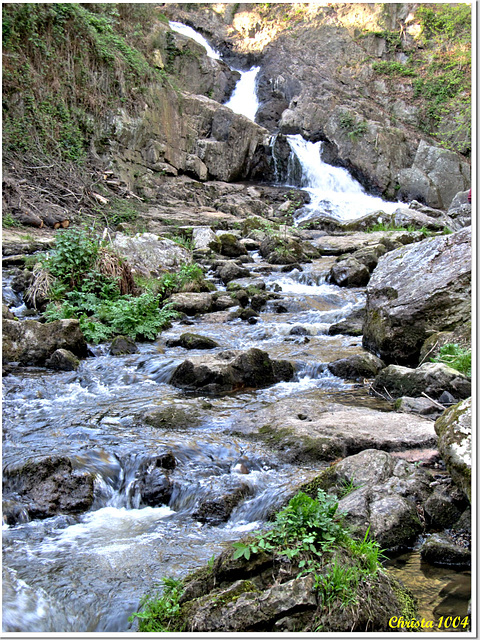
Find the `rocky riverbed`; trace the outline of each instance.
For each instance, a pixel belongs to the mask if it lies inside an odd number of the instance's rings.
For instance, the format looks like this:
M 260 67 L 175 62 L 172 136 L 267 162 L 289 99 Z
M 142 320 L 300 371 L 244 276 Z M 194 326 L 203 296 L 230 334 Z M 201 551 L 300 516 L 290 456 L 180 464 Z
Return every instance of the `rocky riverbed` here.
M 421 553 L 429 563 L 467 568 L 470 556 L 458 537 L 468 538 L 469 435 L 462 400 L 470 395 L 470 379 L 445 365 L 420 363 L 421 343 L 433 332 L 457 331 L 468 322 L 468 227 L 450 235 L 426 238 L 415 231 L 355 232 L 301 229 L 253 230 L 258 217 L 237 217 L 216 234 L 197 210 L 200 225 L 181 228 L 194 242 L 191 252 L 152 233 L 129 238 L 128 259 L 134 271 L 189 259 L 201 264 L 212 286 L 208 292 L 175 294 L 171 300 L 183 317 L 153 343 L 130 347 L 125 355 L 109 356 L 109 345 L 90 346 L 88 355 L 75 320 L 44 323 L 16 318 L 4 309 L 5 416 L 4 421 L 4 520 L 6 528 L 7 629 L 19 629 L 13 618 L 22 593 L 33 621 L 21 629 L 50 629 L 57 618 L 63 630 L 73 630 L 70 608 L 80 606 L 85 630 L 124 630 L 141 594 L 166 574 L 185 575 L 244 532 L 259 526 L 305 483 L 337 494 L 348 524 L 363 537 L 367 529 L 383 548 L 398 553 L 425 541 Z M 78 605 L 56 608 L 69 580 L 53 580 L 53 573 L 92 571 L 99 553 L 109 560 L 94 579 L 99 596 L 75 592 Z M 7 271 L 16 283 L 29 281 L 20 258 L 39 246 L 40 238 L 26 242 L 12 234 L 5 245 Z M 373 272 L 368 285 L 334 284 L 336 267 L 352 257 Z M 414 282 L 430 277 L 429 296 L 409 294 L 406 276 L 396 292 L 397 255 Z M 410 345 L 409 328 L 416 334 L 414 368 L 396 365 L 398 349 Z M 255 628 L 276 629 L 274 622 L 289 616 L 287 602 L 276 608 Z M 299 247 L 294 262 L 274 250 L 285 238 Z M 54 364 L 62 351 L 81 359 L 72 368 Z M 439 246 L 450 275 L 430 268 Z M 228 630 L 236 630 L 240 619 L 227 604 L 221 618 L 237 620 Z M 391 320 L 398 299 L 413 300 L 402 305 L 401 323 Z M 402 330 L 396 339 L 375 339 L 393 326 Z M 163 540 L 174 531 L 176 543 L 168 553 Z M 423 317 L 432 323 L 419 329 L 419 305 L 424 305 Z M 107 598 L 113 580 L 126 584 Z M 198 628 L 212 630 L 216 623 L 204 621 Z M 254 576 L 247 566 L 234 576 Z M 122 252 L 121 233 L 113 241 Z M 354 489 L 342 499 L 342 486 Z M 264 591 L 262 597 L 269 601 L 274 592 Z M 157 264 L 145 265 L 145 254 Z M 63 569 L 67 549 L 71 560 Z M 374 319 L 377 333 L 368 329 Z

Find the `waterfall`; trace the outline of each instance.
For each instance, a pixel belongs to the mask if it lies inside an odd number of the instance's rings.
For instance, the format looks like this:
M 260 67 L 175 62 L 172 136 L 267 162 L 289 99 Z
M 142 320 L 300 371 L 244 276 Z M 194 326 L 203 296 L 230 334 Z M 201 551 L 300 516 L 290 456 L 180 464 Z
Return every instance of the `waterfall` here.
M 301 135 L 286 135 L 291 152 L 287 162 L 286 177 L 287 186 L 300 186 L 310 194 L 311 200 L 310 204 L 302 208 L 300 215 L 296 219 L 296 225 L 319 215 L 325 215 L 342 220 L 350 220 L 359 218 L 375 211 L 392 212 L 398 208 L 398 203 L 387 202 L 378 197 L 371 196 L 365 193 L 363 188 L 349 173 L 346 169 L 330 165 L 324 162 L 321 157 L 322 142 L 313 143 L 305 140 Z M 298 164 L 301 168 L 300 184 L 299 185 Z
M 256 80 L 260 67 L 254 67 L 247 71 L 238 70 L 241 76 L 230 99 L 225 105 L 238 114 L 243 115 L 253 121 L 259 106 L 259 102 L 256 93 Z
M 213 49 L 207 41 L 200 33 L 196 32 L 193 28 L 178 22 L 170 21 L 169 25 L 171 29 L 183 35 L 192 39 L 203 46 L 206 50 L 208 56 L 214 59 L 220 59 L 220 54 Z

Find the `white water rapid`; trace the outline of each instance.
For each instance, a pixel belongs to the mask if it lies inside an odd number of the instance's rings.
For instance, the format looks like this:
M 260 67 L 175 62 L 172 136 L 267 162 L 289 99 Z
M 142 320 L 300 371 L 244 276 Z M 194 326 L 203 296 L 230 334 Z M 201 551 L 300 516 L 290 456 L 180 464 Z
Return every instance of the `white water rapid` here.
M 311 202 L 303 208 L 301 213 L 296 220 L 297 225 L 311 218 L 315 215 L 322 214 L 342 220 L 350 220 L 359 218 L 375 211 L 392 212 L 398 208 L 398 203 L 387 202 L 378 197 L 368 195 L 361 186 L 349 173 L 346 169 L 330 165 L 324 162 L 321 157 L 321 142 L 314 143 L 307 141 L 300 135 L 288 135 L 287 140 L 302 169 L 302 188 L 311 194 Z
M 194 40 L 205 48 L 208 56 L 214 59 L 220 59 L 220 54 L 211 47 L 211 46 L 203 36 L 192 28 L 184 24 L 178 22 L 170 21 L 169 25 L 171 29 L 181 34 Z
M 243 115 L 253 121 L 259 106 L 259 102 L 256 93 L 256 80 L 260 67 L 254 67 L 247 71 L 238 70 L 241 76 L 230 99 L 225 105 L 238 114 Z

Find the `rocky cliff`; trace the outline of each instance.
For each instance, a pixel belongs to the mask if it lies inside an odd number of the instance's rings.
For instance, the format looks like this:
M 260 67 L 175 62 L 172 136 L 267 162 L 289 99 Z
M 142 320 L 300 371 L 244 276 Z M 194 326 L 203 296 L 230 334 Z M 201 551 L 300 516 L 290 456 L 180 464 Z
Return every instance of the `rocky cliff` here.
M 270 143 L 271 134 L 300 133 L 310 141 L 322 140 L 324 161 L 346 167 L 371 191 L 392 199 L 417 200 L 434 207 L 447 209 L 456 193 L 470 188 L 469 123 L 470 14 L 467 5 L 386 4 L 338 3 L 322 6 L 315 4 L 250 4 L 81 5 L 41 4 L 33 5 L 6 5 L 4 12 L 4 163 L 6 177 L 14 176 L 3 196 L 10 219 L 38 225 L 63 226 L 81 209 L 94 214 L 99 208 L 108 216 L 108 196 L 131 194 L 153 202 L 165 176 L 187 175 L 199 181 L 274 180 Z M 258 93 L 261 103 L 254 123 L 224 106 L 240 74 L 229 67 L 248 68 L 254 63 L 260 66 Z M 211 59 L 201 45 L 169 28 L 168 18 L 185 22 L 206 35 L 227 61 Z M 99 178 L 107 170 L 107 179 Z

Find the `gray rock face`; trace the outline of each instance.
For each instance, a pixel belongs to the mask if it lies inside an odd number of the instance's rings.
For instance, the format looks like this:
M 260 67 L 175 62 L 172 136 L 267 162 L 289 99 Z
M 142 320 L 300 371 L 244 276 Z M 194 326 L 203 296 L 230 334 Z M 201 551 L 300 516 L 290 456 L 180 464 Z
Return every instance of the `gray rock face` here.
M 70 459 L 63 457 L 48 457 L 41 459 L 33 459 L 26 462 L 24 466 L 13 469 L 9 469 L 4 472 L 3 494 L 7 499 L 9 495 L 15 496 L 15 502 L 27 511 L 30 518 L 47 518 L 57 514 L 80 513 L 89 509 L 93 502 L 94 494 L 94 478 L 92 474 L 75 470 Z M 12 512 L 13 524 L 16 520 L 14 511 Z
M 471 228 L 466 228 L 451 235 L 426 239 L 407 248 L 400 248 L 381 257 L 367 287 L 366 320 L 365 318 L 363 346 L 387 362 L 404 365 L 417 365 L 422 344 L 428 336 L 428 332 L 450 330 L 470 320 L 471 306 L 471 250 L 470 246 Z
M 435 423 L 435 430 L 438 435 L 438 449 L 453 480 L 464 492 L 467 497 L 471 500 L 471 482 L 472 448 L 471 405 L 471 398 L 461 402 L 447 410 Z
M 138 348 L 134 341 L 130 338 L 125 336 L 120 336 L 115 337 L 110 346 L 109 353 L 114 356 L 121 355 L 132 354 L 138 352 Z
M 471 394 L 471 381 L 459 372 L 444 364 L 438 363 L 426 363 L 415 369 L 394 365 L 390 365 L 381 371 L 373 382 L 373 388 L 381 393 L 387 391 L 394 399 L 403 396 L 420 397 L 424 393 L 437 402 L 445 391 L 449 393 L 458 400 L 468 398 Z
M 162 271 L 177 267 L 183 263 L 187 263 L 191 262 L 191 254 L 188 250 L 171 240 L 164 238 L 160 238 L 154 234 L 149 233 L 137 234 L 133 237 L 117 232 L 112 243 L 113 248 L 123 257 L 128 261 L 133 271 L 148 277 L 154 275 L 159 275 Z
M 269 386 L 281 381 L 288 381 L 293 377 L 294 373 L 293 365 L 286 361 L 272 361 L 267 353 L 257 349 L 253 348 L 243 353 L 234 351 L 222 352 L 212 357 L 198 357 L 187 360 L 177 367 L 170 381 L 172 385 L 185 389 L 198 390 L 208 393 L 221 393 L 225 391 L 238 390 L 246 388 L 261 388 Z
M 398 191 L 398 197 L 405 200 L 419 200 L 432 207 L 447 210 L 457 193 L 466 190 L 470 184 L 470 166 L 463 157 L 452 151 L 433 146 L 422 140 L 419 144 L 412 167 L 403 169 L 399 172 L 396 179 L 400 187 Z
M 230 261 L 220 266 L 219 266 L 216 272 L 219 278 L 226 284 L 234 280 L 250 276 L 250 272 L 246 269 L 237 265 L 234 261 Z
M 87 345 L 78 321 L 73 319 L 61 320 L 43 324 L 34 320 L 26 320 L 22 322 L 6 319 L 3 323 L 3 359 L 4 363 L 13 362 L 18 362 L 23 365 L 43 366 L 48 358 L 59 349 L 68 350 L 78 357 L 87 357 Z
M 356 530 L 358 534 L 364 535 L 369 525 L 371 534 L 383 548 L 391 548 L 408 544 L 423 529 L 416 508 L 416 504 L 424 501 L 431 492 L 430 479 L 424 470 L 418 469 L 405 461 L 396 459 L 384 451 L 366 450 L 358 454 L 347 458 L 336 464 L 331 473 L 335 475 L 335 483 L 339 486 L 343 483 L 357 487 L 339 502 L 338 510 L 346 514 L 346 522 Z
M 196 250 L 203 250 L 207 249 L 212 250 L 218 252 L 220 248 L 220 242 L 218 236 L 214 233 L 210 227 L 204 226 L 194 227 L 192 234 L 193 248 Z

